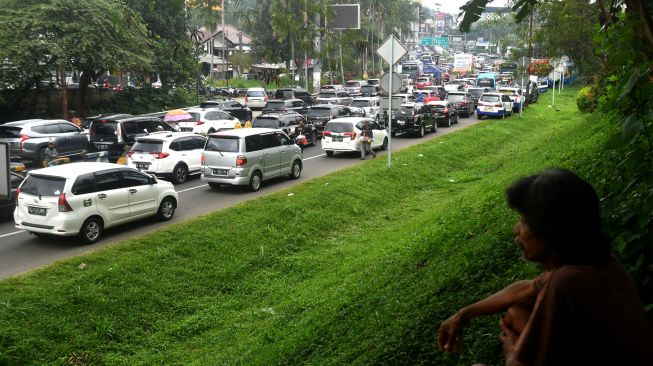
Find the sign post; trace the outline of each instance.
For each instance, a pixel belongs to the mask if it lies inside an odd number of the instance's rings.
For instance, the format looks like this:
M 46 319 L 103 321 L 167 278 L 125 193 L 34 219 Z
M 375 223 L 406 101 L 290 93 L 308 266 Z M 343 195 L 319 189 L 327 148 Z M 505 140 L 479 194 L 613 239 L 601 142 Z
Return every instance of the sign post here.
M 520 100 L 520 118 L 524 117 L 523 116 L 523 109 L 525 101 L 526 100 L 521 100 L 522 96 L 525 92 L 523 89 L 524 87 L 524 75 L 527 71 L 526 66 L 527 63 L 529 63 L 529 58 L 525 56 L 521 56 L 523 57 L 520 57 L 519 62 L 522 66 L 521 71 L 521 84 L 520 84 L 522 88 L 521 93 L 522 91 L 522 95 L 519 96 Z
M 9 149 L 9 145 L 5 142 L 0 142 L 0 198 L 10 198 L 11 193 L 10 178 L 10 166 Z
M 389 69 L 388 73 L 392 76 L 393 70 L 393 66 L 407 53 L 407 49 L 391 34 L 376 51 L 378 55 L 386 61 L 389 65 Z M 389 77 L 389 97 L 388 110 L 389 108 L 388 117 L 388 161 L 387 166 L 391 169 L 392 159 L 391 161 L 392 125 L 392 105 L 393 83 L 393 77 Z

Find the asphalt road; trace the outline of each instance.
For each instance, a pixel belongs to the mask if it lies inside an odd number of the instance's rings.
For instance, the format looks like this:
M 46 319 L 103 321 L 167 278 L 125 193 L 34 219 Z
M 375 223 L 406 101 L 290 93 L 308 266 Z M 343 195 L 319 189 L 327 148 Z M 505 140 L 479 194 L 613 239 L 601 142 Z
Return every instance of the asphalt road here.
M 315 146 L 306 148 L 304 152 L 304 169 L 299 180 L 290 180 L 284 177 L 264 182 L 260 191 L 253 193 L 239 187 L 223 187 L 218 191 L 213 190 L 200 180 L 198 175 L 192 177 L 183 184 L 176 186 L 180 203 L 173 219 L 162 224 L 154 219 L 147 219 L 108 229 L 100 242 L 90 245 L 84 245 L 78 238 L 38 238 L 14 227 L 13 218 L 7 215 L 0 219 L 0 280 L 50 264 L 57 260 L 93 251 L 104 246 L 123 240 L 146 234 L 171 223 L 177 223 L 271 193 L 347 167 L 363 163 L 358 152 L 346 153 L 336 153 L 332 158 L 327 158 L 319 143 Z M 440 127 L 435 134 L 431 133 L 422 138 L 399 135 L 392 139 L 392 150 L 394 151 L 444 135 L 478 122 L 475 115 L 470 118 L 461 118 L 460 123 L 449 128 Z M 377 159 L 387 159 L 386 152 L 377 152 Z

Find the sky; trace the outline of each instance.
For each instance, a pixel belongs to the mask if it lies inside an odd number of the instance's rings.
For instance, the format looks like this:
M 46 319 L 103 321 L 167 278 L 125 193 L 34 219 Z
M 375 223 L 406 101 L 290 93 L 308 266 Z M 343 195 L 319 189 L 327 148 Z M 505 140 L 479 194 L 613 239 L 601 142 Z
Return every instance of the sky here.
M 460 12 L 459 8 L 467 2 L 467 0 L 421 0 L 421 2 L 424 6 L 435 9 L 439 8 L 443 12 L 451 14 L 456 15 Z M 506 6 L 507 0 L 495 0 L 488 3 L 488 6 Z

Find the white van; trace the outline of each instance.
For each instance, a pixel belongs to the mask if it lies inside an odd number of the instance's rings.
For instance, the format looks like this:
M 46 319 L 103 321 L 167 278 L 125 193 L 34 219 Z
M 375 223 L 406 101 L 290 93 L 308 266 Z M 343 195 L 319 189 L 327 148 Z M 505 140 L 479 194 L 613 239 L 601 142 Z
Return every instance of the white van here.
M 245 98 L 245 102 L 246 106 L 252 109 L 256 108 L 260 109 L 264 108 L 267 102 L 268 102 L 268 98 L 265 89 L 260 87 L 254 87 L 248 89 Z

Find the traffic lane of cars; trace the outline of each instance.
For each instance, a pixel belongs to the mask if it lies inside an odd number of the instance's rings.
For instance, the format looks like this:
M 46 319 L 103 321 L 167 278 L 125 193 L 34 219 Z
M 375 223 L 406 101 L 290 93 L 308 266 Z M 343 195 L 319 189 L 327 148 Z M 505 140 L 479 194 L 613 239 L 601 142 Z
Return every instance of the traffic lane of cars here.
M 27 233 L 16 230 L 12 219 L 0 222 L 0 278 L 4 278 L 52 263 L 57 260 L 86 253 L 115 242 L 132 238 L 164 227 L 171 223 L 177 223 L 224 208 L 280 190 L 291 187 L 295 184 L 333 172 L 353 165 L 362 163 L 359 152 L 338 153 L 333 157 L 327 158 L 319 143 L 313 147 L 306 148 L 304 152 L 304 169 L 300 180 L 290 180 L 283 177 L 267 181 L 258 192 L 253 193 L 239 187 L 224 186 L 219 190 L 212 190 L 195 175 L 185 183 L 176 186 L 180 199 L 180 204 L 172 220 L 164 223 L 151 219 L 147 219 L 127 224 L 106 231 L 103 240 L 95 244 L 83 245 L 77 238 L 38 238 Z M 437 134 L 428 134 L 423 138 L 408 136 L 404 137 L 400 135 L 392 139 L 393 151 L 450 133 L 478 122 L 475 118 L 461 118 L 459 124 L 448 128 L 439 128 Z M 377 160 L 385 158 L 386 151 L 380 151 Z

